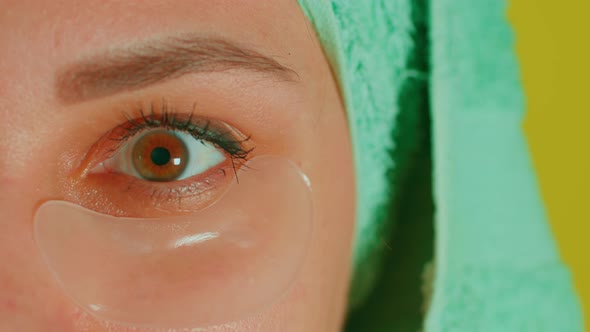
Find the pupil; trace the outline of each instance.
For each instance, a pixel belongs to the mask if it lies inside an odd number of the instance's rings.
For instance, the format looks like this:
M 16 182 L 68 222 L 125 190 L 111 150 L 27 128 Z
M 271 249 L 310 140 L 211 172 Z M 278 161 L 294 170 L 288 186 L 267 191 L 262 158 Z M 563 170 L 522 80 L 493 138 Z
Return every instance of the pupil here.
M 154 164 L 158 166 L 162 166 L 167 164 L 171 159 L 171 155 L 169 150 L 165 148 L 161 147 L 157 147 L 152 150 L 151 155 L 151 159 Z

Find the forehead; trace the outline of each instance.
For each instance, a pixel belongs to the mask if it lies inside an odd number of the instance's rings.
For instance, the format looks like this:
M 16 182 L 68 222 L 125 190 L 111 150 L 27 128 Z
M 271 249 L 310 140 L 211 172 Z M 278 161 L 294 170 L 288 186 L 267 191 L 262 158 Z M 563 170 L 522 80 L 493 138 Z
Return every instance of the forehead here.
M 302 66 L 288 61 L 296 61 L 296 57 L 286 57 L 310 41 L 304 17 L 295 0 L 230 0 L 156 1 L 78 1 L 74 0 L 52 1 L 0 1 L 0 70 L 8 80 L 18 78 L 24 86 L 28 80 L 47 78 L 59 67 L 81 58 L 134 42 L 161 36 L 172 36 L 185 33 L 197 33 L 206 36 L 226 38 L 280 58 L 285 57 L 286 64 L 297 68 Z M 27 84 L 29 89 L 35 84 Z
M 156 0 L 146 1 L 100 1 L 96 0 L 78 1 L 74 0 L 50 1 L 24 0 L 26 1 L 0 1 L 3 9 L 0 13 L 0 36 L 3 41 L 26 35 L 40 39 L 50 39 L 54 46 L 66 46 L 71 43 L 81 46 L 89 43 L 103 45 L 118 37 L 128 37 L 141 38 L 150 35 L 197 29 L 207 34 L 219 34 L 230 33 L 238 37 L 263 37 L 271 39 L 278 33 L 288 31 L 291 18 L 300 14 L 296 1 L 284 0 L 224 0 L 160 1 Z

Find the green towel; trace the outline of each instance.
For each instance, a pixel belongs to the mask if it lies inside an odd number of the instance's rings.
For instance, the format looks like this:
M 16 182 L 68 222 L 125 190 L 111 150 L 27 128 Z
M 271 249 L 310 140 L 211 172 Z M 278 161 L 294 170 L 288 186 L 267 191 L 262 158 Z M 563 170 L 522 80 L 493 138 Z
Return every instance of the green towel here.
M 426 255 L 414 249 L 430 245 L 422 241 L 430 228 L 416 225 L 427 223 L 431 202 L 423 190 L 428 190 L 431 160 L 434 191 L 435 264 L 434 293 L 424 326 L 426 331 L 582 331 L 582 316 L 568 270 L 561 262 L 544 212 L 521 125 L 525 108 L 513 46 L 513 36 L 505 16 L 506 3 L 502 0 L 298 0 L 316 31 L 342 88 L 351 128 L 358 188 L 357 219 L 351 292 L 351 308 L 355 310 L 348 329 L 356 331 L 411 331 L 416 325 L 403 321 L 395 311 L 404 309 L 402 298 L 415 307 L 406 287 L 395 287 L 395 282 L 418 285 L 415 266 L 424 263 Z M 431 136 L 433 154 L 429 153 L 430 144 L 422 141 Z M 390 237 L 393 225 L 397 225 L 396 234 Z M 426 109 L 430 114 L 430 121 L 423 116 Z
M 407 66 L 413 55 L 413 41 L 412 0 L 396 1 L 374 1 L 371 7 L 364 1 L 333 1 L 301 0 L 300 4 L 316 29 L 319 38 L 339 80 L 348 113 L 355 158 L 358 203 L 354 259 L 354 272 L 351 290 L 351 306 L 363 302 L 369 293 L 380 272 L 381 253 L 386 247 L 384 243 L 391 228 L 392 211 L 389 207 L 396 193 L 393 189 L 403 177 L 404 170 L 408 168 L 409 157 L 416 148 L 418 112 L 406 112 L 402 114 L 401 110 L 417 109 L 420 101 L 405 97 L 405 103 L 400 104 L 400 95 L 411 95 L 418 83 L 424 85 L 426 73 Z M 390 13 L 397 13 L 398 20 Z

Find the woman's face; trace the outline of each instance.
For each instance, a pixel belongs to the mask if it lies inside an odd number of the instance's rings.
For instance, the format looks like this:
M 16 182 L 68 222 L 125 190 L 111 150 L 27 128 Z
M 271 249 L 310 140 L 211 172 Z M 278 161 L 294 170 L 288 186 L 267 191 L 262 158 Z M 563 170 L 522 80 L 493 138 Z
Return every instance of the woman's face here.
M 65 200 L 102 213 L 120 216 L 149 217 L 159 213 L 175 214 L 174 203 L 163 200 L 157 202 L 160 209 L 152 209 L 156 183 L 144 180 L 131 189 L 131 176 L 109 171 L 87 177 L 79 169 L 101 163 L 105 147 L 104 135 L 126 123 L 125 117 L 138 118 L 137 110 L 156 105 L 156 117 L 161 116 L 163 101 L 180 116 L 192 113 L 196 118 L 224 122 L 247 137 L 253 155 L 279 155 L 296 163 L 311 181 L 314 210 L 313 231 L 308 253 L 292 288 L 270 307 L 241 321 L 209 328 L 216 331 L 337 331 L 343 318 L 348 280 L 354 212 L 353 164 L 345 114 L 335 81 L 313 31 L 295 0 L 207 1 L 0 1 L 0 191 L 0 331 L 122 331 L 126 329 L 93 318 L 74 305 L 57 285 L 42 260 L 33 238 L 33 217 L 39 205 L 48 200 Z M 182 201 L 183 190 L 176 190 L 173 202 Z M 256 208 L 263 209 L 266 202 L 261 201 Z

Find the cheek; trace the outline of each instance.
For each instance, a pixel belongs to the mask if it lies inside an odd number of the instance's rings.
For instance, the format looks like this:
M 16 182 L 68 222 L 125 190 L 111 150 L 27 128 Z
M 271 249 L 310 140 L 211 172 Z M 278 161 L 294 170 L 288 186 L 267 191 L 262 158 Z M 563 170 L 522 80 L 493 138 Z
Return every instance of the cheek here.
M 304 146 L 305 157 L 301 166 L 309 177 L 311 181 L 315 212 L 314 231 L 309 260 L 309 267 L 305 272 L 306 285 L 303 300 L 309 311 L 308 318 L 317 316 L 322 325 L 309 330 L 318 331 L 327 331 L 338 330 L 346 309 L 346 297 L 348 289 L 355 216 L 355 196 L 353 160 L 348 127 L 344 110 L 335 88 L 325 90 L 315 114 L 309 117 L 307 129 L 298 135 L 299 142 Z
M 323 123 L 321 128 L 324 144 L 317 146 L 316 157 L 318 161 L 315 165 L 317 177 L 314 189 L 314 194 L 317 202 L 315 244 L 313 251 L 315 253 L 314 262 L 317 282 L 322 286 L 318 291 L 317 300 L 326 308 L 330 308 L 334 316 L 325 324 L 338 324 L 342 321 L 346 308 L 346 297 L 348 290 L 355 216 L 355 198 L 353 164 L 348 131 L 343 115 L 339 116 L 330 116 L 331 120 Z M 336 330 L 337 326 L 331 326 L 329 330 Z
M 56 286 L 40 258 L 39 252 L 31 234 L 31 223 L 32 215 L 39 193 L 38 187 L 39 178 L 10 177 L 6 174 L 0 174 L 0 240 L 0 321 L 9 325 L 0 325 L 5 326 L 10 330 L 36 331 L 41 321 L 45 326 L 59 327 L 63 331 L 70 331 L 67 300 Z

